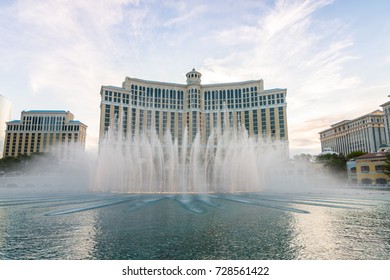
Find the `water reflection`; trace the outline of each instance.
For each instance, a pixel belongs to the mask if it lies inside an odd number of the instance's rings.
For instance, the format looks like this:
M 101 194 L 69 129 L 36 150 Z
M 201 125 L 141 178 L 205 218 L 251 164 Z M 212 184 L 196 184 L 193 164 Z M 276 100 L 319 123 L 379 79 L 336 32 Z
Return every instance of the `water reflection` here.
M 338 237 L 334 227 L 332 219 L 335 212 L 339 211 L 343 212 L 343 210 L 309 206 L 305 206 L 306 210 L 310 211 L 311 215 L 294 215 L 294 220 L 293 225 L 295 232 L 295 238 L 293 241 L 297 254 L 296 259 L 334 259 L 338 258 L 338 250 L 337 245 Z
M 0 259 L 86 259 L 91 258 L 91 252 L 94 245 L 95 235 L 94 229 L 95 217 L 94 212 L 85 212 L 79 215 L 73 215 L 53 217 L 48 217 L 44 215 L 45 211 L 54 209 L 53 203 L 57 203 L 61 204 L 58 197 L 46 197 L 38 199 L 31 197 L 32 198 L 15 199 L 12 203 L 12 199 L 9 199 L 5 202 L 0 200 Z
M 352 202 L 349 200 L 341 200 L 342 203 L 353 203 L 362 207 L 356 209 L 337 209 L 331 208 L 306 206 L 305 209 L 310 211 L 311 215 L 294 215 L 294 229 L 296 233 L 293 243 L 297 253 L 297 259 L 388 259 L 390 252 L 390 221 L 387 214 L 390 209 L 388 201 L 379 201 L 374 197 L 366 197 L 361 201 L 359 196 Z M 365 206 L 370 202 L 370 206 Z
M 389 194 L 334 195 L 260 194 L 212 195 L 205 197 L 195 196 L 157 196 L 84 193 L 86 194 L 51 194 L 0 198 L 0 259 L 7 259 L 390 259 L 390 212 Z

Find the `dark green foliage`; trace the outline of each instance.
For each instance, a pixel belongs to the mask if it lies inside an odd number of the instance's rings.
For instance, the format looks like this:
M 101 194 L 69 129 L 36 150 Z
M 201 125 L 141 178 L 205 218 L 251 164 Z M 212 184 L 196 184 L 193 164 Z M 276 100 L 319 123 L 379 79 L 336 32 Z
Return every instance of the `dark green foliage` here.
M 346 178 L 347 173 L 346 164 L 346 158 L 343 154 L 339 154 L 333 153 L 335 154 L 326 154 L 317 156 L 316 160 L 319 162 L 324 163 L 324 168 L 325 168 L 330 172 L 336 175 L 337 177 L 342 178 Z
M 10 175 L 33 174 L 40 174 L 49 172 L 54 168 L 58 167 L 58 162 L 56 157 L 50 154 L 44 153 L 35 153 L 30 156 L 26 155 L 20 155 L 17 157 L 7 157 L 0 159 L 0 175 Z
M 303 153 L 299 155 L 295 155 L 294 158 L 295 161 L 305 161 L 309 162 L 313 157 L 313 156 L 309 154 L 305 154 Z
M 360 151 L 354 151 L 350 153 L 346 156 L 346 159 L 347 161 L 363 155 L 367 153 L 366 152 Z
M 390 175 L 390 152 L 387 152 L 386 154 L 386 158 L 383 165 L 384 171 L 383 169 L 384 174 L 388 175 L 389 177 Z

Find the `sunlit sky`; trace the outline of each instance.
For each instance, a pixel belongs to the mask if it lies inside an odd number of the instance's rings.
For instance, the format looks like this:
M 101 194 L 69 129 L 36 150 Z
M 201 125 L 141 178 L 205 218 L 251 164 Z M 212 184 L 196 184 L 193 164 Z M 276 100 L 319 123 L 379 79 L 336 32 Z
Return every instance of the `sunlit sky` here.
M 190 1 L 84 0 L 77 1 L 57 0 L 0 0 L 0 93 L 13 103 L 13 119 L 19 119 L 21 110 L 42 109 L 70 110 L 77 119 L 88 125 L 87 136 L 87 150 L 94 151 L 98 144 L 100 104 L 100 86 L 105 85 L 121 86 L 126 76 L 150 80 L 180 83 L 185 84 L 185 73 L 195 68 L 202 73 L 202 84 L 264 79 L 265 88 L 287 88 L 287 114 L 291 155 L 303 153 L 319 154 L 320 150 L 319 132 L 332 124 L 345 119 L 352 119 L 373 111 L 389 100 L 390 88 L 390 1 L 384 0 L 367 1 L 359 0 L 274 1 L 248 0 L 194 0 Z

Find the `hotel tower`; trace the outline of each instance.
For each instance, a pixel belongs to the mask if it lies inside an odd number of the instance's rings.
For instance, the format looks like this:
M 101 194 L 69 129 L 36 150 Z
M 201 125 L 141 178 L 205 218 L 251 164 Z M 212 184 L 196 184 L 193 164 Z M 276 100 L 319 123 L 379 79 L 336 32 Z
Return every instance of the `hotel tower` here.
M 288 140 L 286 110 L 286 89 L 272 89 L 264 90 L 263 80 L 254 80 L 238 82 L 201 85 L 201 73 L 194 69 L 186 74 L 186 84 L 151 81 L 134 78 L 126 77 L 121 87 L 109 86 L 101 86 L 100 139 L 104 138 L 105 134 L 112 130 L 121 134 L 122 138 L 136 137 L 154 130 L 162 142 L 165 133 L 169 133 L 178 144 L 182 145 L 185 130 L 188 134 L 188 144 L 192 143 L 196 135 L 200 135 L 201 143 L 206 144 L 210 134 L 219 135 L 228 127 L 235 129 L 245 128 L 251 137 L 260 138 L 275 143 L 283 143 L 288 154 Z
M 62 110 L 31 110 L 27 111 L 22 111 L 20 120 L 15 120 L 5 123 L 7 125 L 3 157 L 16 157 L 20 155 L 30 155 L 34 153 L 44 153 L 49 152 L 61 159 L 71 159 L 79 150 L 74 148 L 79 148 L 84 149 L 86 138 L 86 134 L 87 126 L 79 121 L 74 119 L 74 115 L 71 112 Z

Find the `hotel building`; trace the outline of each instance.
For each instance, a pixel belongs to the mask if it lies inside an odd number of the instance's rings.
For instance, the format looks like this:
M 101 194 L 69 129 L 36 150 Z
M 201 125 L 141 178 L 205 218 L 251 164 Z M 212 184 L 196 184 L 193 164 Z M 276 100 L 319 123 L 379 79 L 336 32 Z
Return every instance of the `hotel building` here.
M 390 141 L 390 105 L 390 101 L 389 101 L 385 103 L 381 105 L 380 105 L 383 109 L 383 111 L 384 115 L 383 115 L 385 126 L 385 131 L 387 139 L 389 139 L 388 141 Z M 390 143 L 386 143 L 389 144 L 390 144 Z
M 352 120 L 347 120 L 331 125 L 331 128 L 325 130 L 320 132 L 321 150 L 324 151 L 327 149 L 346 155 L 354 151 L 361 151 L 370 153 L 378 151 L 382 144 L 388 143 L 389 139 L 385 131 L 384 115 L 382 111 L 378 110 Z
M 5 137 L 6 124 L 10 119 L 11 121 L 12 113 L 12 107 L 11 103 L 8 99 L 1 95 L 0 96 L 0 158 L 2 157 Z
M 6 138 L 3 155 L 5 157 L 16 157 L 19 155 L 29 155 L 40 152 L 49 152 L 57 156 L 61 159 L 69 159 L 72 155 L 72 151 L 68 149 L 71 145 L 77 147 L 84 148 L 85 144 L 87 126 L 79 121 L 74 120 L 74 116 L 70 111 L 54 110 L 32 110 L 30 111 L 22 111 L 20 120 L 16 120 L 7 122 Z
M 112 128 L 122 134 L 123 138 L 134 137 L 151 130 L 155 130 L 161 141 L 165 132 L 169 131 L 173 139 L 177 139 L 180 146 L 183 141 L 183 136 L 187 127 L 189 145 L 199 132 L 201 142 L 205 144 L 213 130 L 215 135 L 220 135 L 228 126 L 236 129 L 243 125 L 251 137 L 278 141 L 284 143 L 288 154 L 288 138 L 286 112 L 286 89 L 272 89 L 264 90 L 263 80 L 254 80 L 230 83 L 210 84 L 201 84 L 201 73 L 194 69 L 186 75 L 186 84 L 181 84 L 143 80 L 135 78 L 126 77 L 121 87 L 109 86 L 101 86 L 100 140 Z

